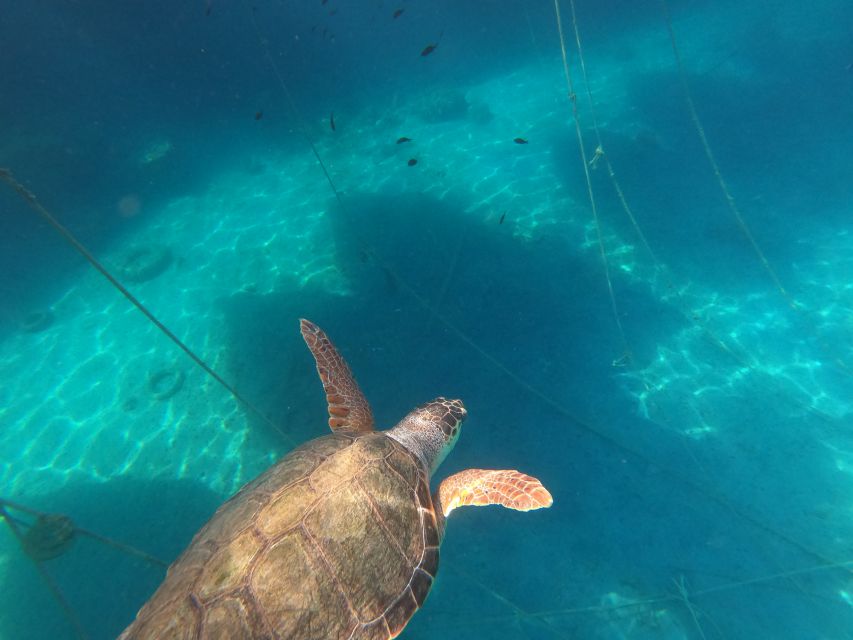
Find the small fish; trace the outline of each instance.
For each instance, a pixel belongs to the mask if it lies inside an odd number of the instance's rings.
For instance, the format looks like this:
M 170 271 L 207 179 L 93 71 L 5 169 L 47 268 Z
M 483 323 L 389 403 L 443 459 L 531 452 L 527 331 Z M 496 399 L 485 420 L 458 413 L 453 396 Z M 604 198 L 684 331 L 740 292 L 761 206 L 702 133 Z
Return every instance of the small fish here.
M 400 8 L 401 9 L 397 9 L 393 14 L 393 19 L 397 19 L 398 18 L 404 13 L 404 9 Z
M 407 164 L 411 167 L 416 165 L 418 161 L 414 158 L 410 158 L 412 159 L 409 159 Z
M 328 28 L 324 27 L 322 33 L 322 37 L 325 38 L 327 34 L 327 29 Z
M 329 0 L 322 0 L 321 3 L 321 5 L 326 5 L 328 1 Z
M 210 16 L 212 11 L 212 0 L 208 0 L 206 4 L 205 14 L 206 16 Z
M 502 225 L 504 221 L 506 216 L 506 212 L 503 212 L 499 220 L 499 226 L 501 223 Z
M 400 137 L 396 142 L 396 144 L 399 144 L 407 142 L 412 141 L 412 139 L 407 137 Z
M 257 121 L 262 119 L 263 117 L 263 112 L 262 110 L 258 110 L 253 118 Z
M 437 47 L 439 45 L 435 44 L 430 44 L 423 49 L 420 55 L 423 57 L 427 56 L 433 52 Z
M 333 112 L 330 112 L 330 125 L 332 132 L 336 131 L 336 127 L 335 123 L 334 114 Z
M 333 9 L 331 9 L 328 14 L 330 16 L 334 16 L 338 11 L 337 7 Z
M 528 140 L 524 139 L 525 138 L 516 137 L 515 139 L 514 137 L 514 142 L 517 144 L 528 144 Z

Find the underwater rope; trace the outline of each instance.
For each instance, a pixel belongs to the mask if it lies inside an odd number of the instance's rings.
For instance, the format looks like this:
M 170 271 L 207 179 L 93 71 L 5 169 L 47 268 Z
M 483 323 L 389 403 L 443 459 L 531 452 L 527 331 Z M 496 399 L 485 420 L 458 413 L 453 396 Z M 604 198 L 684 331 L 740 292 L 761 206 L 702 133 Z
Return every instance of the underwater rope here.
M 202 369 L 222 386 L 236 399 L 282 435 L 288 443 L 295 446 L 294 442 L 283 430 L 242 395 L 238 390 L 225 380 L 169 329 L 107 269 L 97 259 L 88 249 L 41 204 L 33 193 L 16 180 L 9 169 L 0 168 L 0 178 L 19 194 L 30 207 L 47 222 L 133 305 L 159 330 L 176 345 Z
M 58 585 L 42 564 L 45 559 L 65 552 L 74 534 L 84 535 L 127 554 L 139 557 L 151 564 L 164 569 L 168 567 L 167 563 L 145 552 L 128 545 L 79 527 L 67 516 L 42 512 L 0 497 L 0 519 L 5 521 L 24 552 L 35 565 L 41 577 L 73 627 L 80 640 L 87 640 L 88 636 L 72 608 L 62 593 Z M 58 520 L 67 523 L 69 539 L 55 555 L 41 556 L 33 553 L 27 535 L 42 522 L 54 522 Z M 9 509 L 23 513 L 36 518 L 35 524 L 27 523 L 10 514 Z M 20 527 L 29 527 L 28 533 L 22 533 Z
M 747 353 L 741 353 L 727 343 L 712 330 L 704 318 L 693 310 L 669 275 L 665 266 L 659 259 L 651 247 L 630 206 L 604 147 L 596 115 L 595 102 L 592 96 L 581 41 L 580 31 L 576 15 L 574 0 L 569 0 L 571 6 L 572 20 L 578 54 L 578 62 L 582 72 L 593 129 L 598 144 L 591 164 L 593 168 L 598 160 L 603 160 L 614 190 L 622 207 L 642 245 L 652 260 L 657 273 L 661 275 L 667 288 L 674 296 L 677 302 L 677 306 L 684 317 L 701 331 L 708 340 L 739 365 L 757 373 L 762 373 L 761 369 Z M 821 418 L 826 417 L 814 404 L 797 401 L 797 406 L 805 412 Z M 826 352 L 832 353 L 820 337 L 816 336 Z M 832 356 L 840 367 L 847 369 L 844 363 Z M 795 307 L 796 311 L 803 312 L 799 307 Z M 557 28 L 562 32 L 561 25 Z M 688 452 L 693 457 L 692 450 Z
M 656 272 L 663 277 L 668 290 L 672 291 L 680 304 L 682 314 L 692 323 L 705 333 L 714 344 L 740 364 L 754 370 L 755 366 L 715 334 L 690 308 L 680 291 L 668 275 L 665 267 L 652 248 L 629 204 L 608 155 L 605 151 L 592 94 L 584 56 L 574 0 L 570 0 L 572 24 L 578 55 L 578 63 L 581 70 L 592 126 L 597 145 L 592 162 L 593 168 L 598 160 L 603 160 L 609 178 L 622 208 L 644 248 L 653 262 Z M 561 45 L 565 48 L 562 38 L 562 27 L 558 10 L 557 20 L 561 38 Z
M 254 7 L 249 7 L 244 0 L 244 7 L 248 9 L 255 33 L 262 47 L 265 56 L 286 97 L 291 110 L 297 122 L 301 134 L 310 148 L 322 171 L 330 187 L 341 207 L 346 210 L 343 200 L 309 133 L 308 127 L 297 106 L 269 49 L 268 40 L 262 37 L 255 15 Z
M 774 284 L 791 309 L 800 314 L 801 318 L 807 321 L 808 313 L 793 297 L 784 286 L 755 239 L 744 219 L 730 191 L 712 151 L 693 99 L 683 61 L 677 42 L 667 0 L 660 0 L 665 22 L 686 104 L 694 127 L 699 138 L 705 154 L 728 208 L 733 215 L 741 232 L 747 240 Z M 808 321 L 807 323 L 812 333 L 818 341 L 826 355 L 848 375 L 853 375 L 853 371 L 836 353 Z
M 90 530 L 79 527 L 72 520 L 73 533 L 83 535 L 128 554 L 139 557 L 151 564 L 166 569 L 170 564 L 139 549 L 96 533 Z M 56 515 L 36 510 L 0 497 L 0 515 L 16 523 L 22 522 L 9 514 L 8 509 L 21 512 L 38 519 Z
M 711 148 L 693 100 L 679 48 L 677 44 L 669 10 L 666 0 L 661 0 L 665 21 L 685 99 L 691 120 L 695 128 L 703 148 L 706 157 L 711 167 L 728 207 L 733 215 L 741 231 L 751 246 L 776 287 L 791 307 L 797 309 L 797 304 L 782 284 L 748 227 L 722 174 Z
M 64 596 L 53 578 L 43 565 L 41 560 L 31 556 L 32 562 L 44 583 L 62 609 L 66 617 L 74 629 L 76 636 L 81 640 L 88 640 L 88 636 L 79 619 Z M 26 548 L 25 537 L 21 532 L 16 521 L 6 510 L 6 506 L 14 506 L 5 500 L 0 500 L 0 519 L 3 519 L 22 548 Z
M 709 492 L 697 483 L 680 478 L 678 474 L 634 451 L 614 438 L 599 431 L 590 425 L 579 423 L 585 428 L 614 445 L 657 466 L 669 474 L 708 499 L 730 511 L 734 514 L 769 534 L 776 536 L 807 554 L 828 564 L 832 563 L 831 559 L 825 557 L 820 553 L 811 549 L 804 544 L 773 528 L 759 521 L 732 504 L 725 498 Z M 572 103 L 573 111 L 577 115 L 577 102 L 569 68 L 559 4 L 559 0 L 554 0 L 556 17 L 561 46 L 563 66 L 569 89 L 569 98 Z M 516 376 L 511 374 L 523 386 L 559 411 L 563 412 L 569 417 L 576 420 L 571 414 L 555 401 Z M 569 0 L 571 7 L 578 47 L 578 54 L 582 59 L 582 52 L 576 18 L 574 0 Z M 584 162 L 584 169 L 587 179 L 588 189 L 592 191 L 589 175 L 588 164 Z M 579 141 L 581 145 L 581 154 L 584 161 L 586 156 L 584 151 L 582 138 L 579 132 Z M 736 356 L 732 350 L 726 347 L 718 338 L 715 342 L 722 346 L 729 353 Z M 576 116 L 575 122 L 577 130 L 581 130 Z M 585 66 L 582 66 L 582 67 L 586 81 Z M 587 92 L 589 87 L 587 80 Z
M 620 360 L 624 359 L 631 360 L 631 351 L 619 315 L 610 273 L 610 269 L 591 179 L 580 120 L 577 99 L 569 66 L 559 5 L 559 0 L 554 0 L 556 16 L 561 48 L 563 67 L 568 87 L 568 97 L 572 105 L 572 111 L 587 188 L 588 197 L 595 226 L 598 244 L 608 290 L 609 298 L 615 322 L 620 335 L 624 350 Z M 574 3 L 571 8 L 574 14 Z
M 668 276 L 665 267 L 651 247 L 630 206 L 607 153 L 605 151 L 589 82 L 574 0 L 569 0 L 573 27 L 578 56 L 578 62 L 583 80 L 593 130 L 597 144 L 593 158 L 589 163 L 585 163 L 585 170 L 589 181 L 588 166 L 594 167 L 598 160 L 603 160 L 609 178 L 622 208 L 644 248 L 650 256 L 657 272 L 663 276 L 668 289 L 674 293 L 680 304 L 682 315 L 695 325 L 719 348 L 740 364 L 754 370 L 756 366 L 735 351 L 719 337 L 689 308 L 680 291 Z M 558 1 L 555 0 L 558 27 L 563 53 L 564 71 L 566 75 L 573 104 L 576 111 L 576 97 L 573 91 L 571 77 L 567 63 L 563 30 Z
M 549 609 L 531 612 L 527 612 L 480 580 L 453 566 L 446 569 L 464 577 L 515 611 L 515 615 L 498 615 L 486 616 L 482 619 L 493 621 L 500 621 L 517 618 L 519 613 L 532 620 L 541 620 L 585 614 L 616 612 L 652 605 L 674 602 L 684 602 L 685 598 L 693 599 L 746 586 L 768 583 L 775 581 L 837 569 L 853 568 L 853 559 L 836 563 L 815 565 L 741 580 L 732 581 L 692 592 L 688 591 L 682 575 L 673 579 L 676 589 L 676 593 L 665 593 L 658 596 L 628 601 L 621 604 L 603 605 L 591 605 L 580 607 Z

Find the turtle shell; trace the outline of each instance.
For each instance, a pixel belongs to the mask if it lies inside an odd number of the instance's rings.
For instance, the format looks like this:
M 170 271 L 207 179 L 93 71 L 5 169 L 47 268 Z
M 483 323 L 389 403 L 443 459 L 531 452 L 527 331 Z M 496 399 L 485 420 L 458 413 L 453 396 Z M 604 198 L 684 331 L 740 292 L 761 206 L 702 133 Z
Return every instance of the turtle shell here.
M 351 639 L 387 639 L 396 637 L 426 598 L 437 570 L 439 539 L 435 512 L 428 486 L 428 473 L 420 461 L 399 443 L 380 432 L 355 435 L 335 434 L 315 439 L 296 449 L 222 505 L 169 570 L 166 579 L 119 640 L 203 640 L 217 638 L 310 640 Z

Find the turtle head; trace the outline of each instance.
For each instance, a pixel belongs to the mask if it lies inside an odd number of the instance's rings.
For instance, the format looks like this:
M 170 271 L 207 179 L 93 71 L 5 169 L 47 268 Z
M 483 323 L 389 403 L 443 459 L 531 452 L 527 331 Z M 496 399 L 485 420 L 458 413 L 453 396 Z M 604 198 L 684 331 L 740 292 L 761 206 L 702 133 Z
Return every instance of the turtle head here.
M 434 400 L 419 406 L 412 411 L 387 433 L 420 458 L 429 469 L 433 473 L 453 448 L 459 436 L 462 422 L 468 416 L 461 400 L 439 397 Z

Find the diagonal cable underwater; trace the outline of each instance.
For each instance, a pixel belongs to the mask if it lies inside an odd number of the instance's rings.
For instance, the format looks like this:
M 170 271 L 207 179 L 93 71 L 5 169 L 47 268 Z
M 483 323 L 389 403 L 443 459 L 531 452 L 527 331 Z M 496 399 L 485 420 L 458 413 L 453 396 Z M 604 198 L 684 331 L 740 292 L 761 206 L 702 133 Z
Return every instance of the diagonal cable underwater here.
M 275 429 L 288 442 L 293 445 L 293 440 L 283 430 L 220 375 L 167 327 L 102 264 L 85 246 L 40 203 L 34 194 L 16 180 L 9 169 L 0 168 L 0 179 L 21 197 L 30 208 L 44 220 L 93 267 L 163 334 L 208 375 L 224 388 L 238 401 L 264 422 Z

